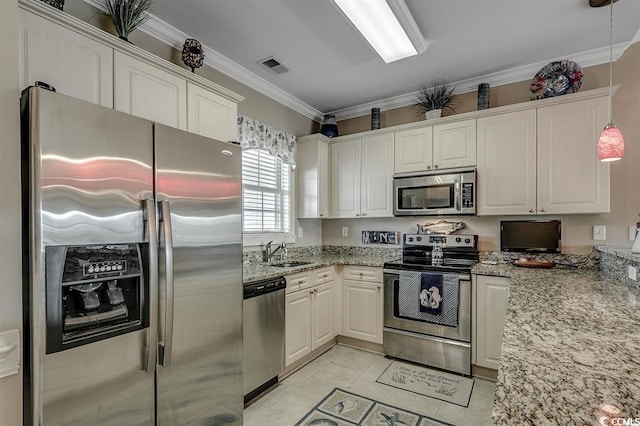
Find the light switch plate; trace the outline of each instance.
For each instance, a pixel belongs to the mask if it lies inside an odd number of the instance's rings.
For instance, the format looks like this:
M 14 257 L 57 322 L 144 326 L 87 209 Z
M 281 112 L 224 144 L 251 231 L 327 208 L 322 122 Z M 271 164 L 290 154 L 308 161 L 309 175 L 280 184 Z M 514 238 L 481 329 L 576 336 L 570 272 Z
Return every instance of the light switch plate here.
M 6 377 L 18 373 L 20 368 L 20 337 L 19 330 L 13 330 L 1 333 L 0 334 L 0 378 Z
M 601 225 L 603 226 L 593 226 L 593 240 L 596 240 L 601 241 L 606 240 L 606 226 Z
M 633 266 L 628 266 L 628 276 L 630 280 L 636 281 L 637 279 L 637 269 Z
M 303 238 L 303 227 L 298 227 L 298 238 Z
M 344 226 L 346 227 L 342 227 L 341 233 L 342 237 L 348 237 L 348 227 Z

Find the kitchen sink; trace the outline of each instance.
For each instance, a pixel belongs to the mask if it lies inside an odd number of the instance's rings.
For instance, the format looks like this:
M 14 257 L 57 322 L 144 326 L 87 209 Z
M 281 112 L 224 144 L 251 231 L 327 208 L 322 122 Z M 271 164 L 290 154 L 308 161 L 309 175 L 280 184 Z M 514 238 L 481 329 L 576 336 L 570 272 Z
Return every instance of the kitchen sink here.
M 270 266 L 277 267 L 294 267 L 307 265 L 312 263 L 313 262 L 301 261 L 291 261 L 287 262 L 284 262 L 271 264 Z

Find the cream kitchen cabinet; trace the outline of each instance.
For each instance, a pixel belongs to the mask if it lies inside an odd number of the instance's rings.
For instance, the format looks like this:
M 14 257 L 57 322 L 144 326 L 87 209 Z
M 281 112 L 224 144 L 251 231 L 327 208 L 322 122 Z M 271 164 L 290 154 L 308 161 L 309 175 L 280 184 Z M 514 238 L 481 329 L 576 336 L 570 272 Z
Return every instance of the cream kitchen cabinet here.
M 320 134 L 315 134 L 310 136 L 299 138 L 297 142 L 296 153 L 296 197 L 298 218 L 330 218 L 329 199 L 329 151 L 328 138 Z
M 605 96 L 538 108 L 537 130 L 538 134 L 538 192 L 537 209 L 539 213 L 553 214 L 566 213 L 606 213 L 610 211 L 610 176 L 609 163 L 599 161 L 597 157 L 597 143 L 600 133 L 608 121 L 608 100 Z
M 22 90 L 36 81 L 41 81 L 54 86 L 57 92 L 80 99 L 111 108 L 113 107 L 113 49 L 71 29 L 21 8 L 19 9 L 20 31 L 18 39 L 19 47 L 20 86 Z
M 237 141 L 238 137 L 237 116 L 237 103 L 214 93 L 190 82 L 187 82 L 187 130 L 197 133 L 204 136 L 226 142 L 233 141 Z
M 334 315 L 334 267 L 329 267 L 292 275 L 285 277 L 287 281 L 287 293 L 285 297 L 285 365 L 288 366 L 336 337 Z
M 433 162 L 433 129 L 430 125 L 429 127 L 399 131 L 395 132 L 394 138 L 395 138 L 394 150 L 395 154 L 395 173 L 405 173 L 420 172 L 431 169 Z
M 476 119 L 461 121 L 415 129 L 404 130 L 395 132 L 395 163 L 394 167 L 395 173 L 405 173 L 428 172 L 434 170 L 451 168 L 472 167 L 476 165 Z
M 375 343 L 382 344 L 383 322 L 383 300 L 382 277 L 382 268 L 377 268 L 361 266 L 347 266 L 343 268 L 343 335 Z
M 575 101 L 562 103 L 486 117 L 478 118 L 478 215 L 518 215 L 541 214 L 602 213 L 609 211 L 609 165 L 598 161 L 596 151 L 598 136 L 607 121 L 607 97 L 594 97 Z
M 393 217 L 393 201 L 392 182 L 394 170 L 394 137 L 392 132 L 383 134 L 333 143 L 330 147 L 331 162 L 332 218 L 357 217 Z
M 114 102 L 115 109 L 166 125 L 186 130 L 186 98 L 187 82 L 182 78 L 137 59 L 120 52 L 114 52 L 114 83 L 115 87 Z
M 475 338 L 473 342 L 475 365 L 496 370 L 499 368 L 503 334 L 509 295 L 510 278 L 501 277 L 474 275 L 474 304 L 473 309 L 476 314 L 475 329 Z
M 477 215 L 486 215 L 530 214 L 537 204 L 536 119 L 536 109 L 526 110 L 479 118 L 477 122 L 477 184 L 478 188 Z

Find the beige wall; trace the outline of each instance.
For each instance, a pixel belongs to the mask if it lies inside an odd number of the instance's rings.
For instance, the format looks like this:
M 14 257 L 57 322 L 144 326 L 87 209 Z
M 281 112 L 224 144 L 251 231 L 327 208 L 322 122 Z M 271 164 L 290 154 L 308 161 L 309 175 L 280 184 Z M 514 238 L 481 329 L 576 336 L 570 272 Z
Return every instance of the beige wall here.
M 0 18 L 0 92 L 0 192 L 2 199 L 0 206 L 0 241 L 2 245 L 0 260 L 0 323 L 0 332 L 12 329 L 21 329 L 21 278 L 20 189 L 19 115 L 19 91 L 17 57 L 18 34 L 17 17 L 17 0 L 7 0 L 2 2 L 2 10 Z M 0 424 L 10 426 L 21 424 L 22 406 L 22 378 L 20 374 L 0 379 Z
M 580 253 L 588 252 L 593 244 L 619 244 L 630 246 L 632 242 L 628 238 L 628 227 L 636 223 L 640 207 L 640 43 L 635 43 L 614 64 L 614 84 L 621 85 L 614 98 L 613 120 L 622 130 L 625 136 L 625 157 L 620 161 L 611 164 L 611 212 L 607 214 L 573 215 L 553 216 L 562 220 L 563 252 Z M 337 245 L 360 244 L 360 230 L 381 230 L 413 232 L 416 224 L 435 220 L 429 216 L 409 219 L 401 218 L 373 219 L 328 220 L 323 223 L 323 243 Z M 480 235 L 480 249 L 485 250 L 499 250 L 499 222 L 502 217 L 463 217 L 469 232 Z M 528 101 L 529 82 L 525 81 L 492 88 L 490 96 L 492 107 Z M 581 91 L 607 86 L 609 81 L 608 64 L 586 68 Z M 406 107 L 381 113 L 381 126 L 390 126 L 416 121 L 412 109 Z M 344 135 L 371 129 L 369 115 L 339 122 L 339 134 Z M 477 93 L 473 92 L 461 95 L 461 104 L 455 109 L 459 113 L 475 111 L 477 103 Z M 592 229 L 594 225 L 606 225 L 606 241 L 592 241 Z M 349 226 L 349 238 L 340 237 L 342 226 Z

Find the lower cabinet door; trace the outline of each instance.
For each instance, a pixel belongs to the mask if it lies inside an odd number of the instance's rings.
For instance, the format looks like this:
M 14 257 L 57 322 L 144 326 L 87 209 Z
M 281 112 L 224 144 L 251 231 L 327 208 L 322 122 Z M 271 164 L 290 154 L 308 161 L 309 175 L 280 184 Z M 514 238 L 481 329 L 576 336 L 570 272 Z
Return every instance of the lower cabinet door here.
M 312 342 L 311 303 L 313 291 L 309 289 L 299 291 L 285 295 L 285 321 L 286 325 L 285 336 L 285 365 L 287 366 L 311 352 L 312 348 Z
M 314 349 L 332 340 L 336 335 L 333 324 L 334 312 L 334 297 L 333 282 L 331 282 L 314 287 L 312 298 L 312 348 Z
M 499 366 L 506 311 L 508 304 L 510 279 L 505 277 L 483 276 L 478 275 L 476 283 L 477 300 L 476 323 L 476 365 L 497 370 Z
M 382 343 L 383 313 L 382 283 L 377 283 L 349 280 L 343 280 L 344 289 L 343 298 L 343 335 L 375 343 Z

